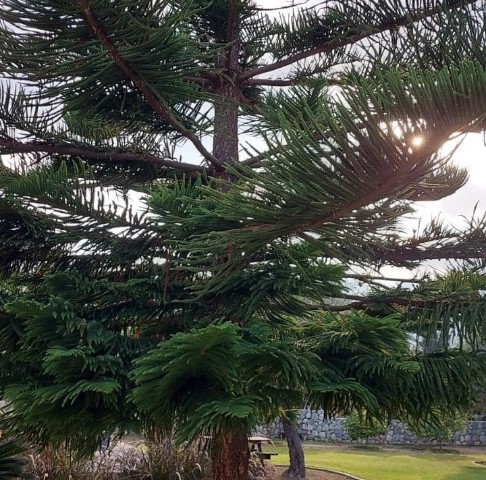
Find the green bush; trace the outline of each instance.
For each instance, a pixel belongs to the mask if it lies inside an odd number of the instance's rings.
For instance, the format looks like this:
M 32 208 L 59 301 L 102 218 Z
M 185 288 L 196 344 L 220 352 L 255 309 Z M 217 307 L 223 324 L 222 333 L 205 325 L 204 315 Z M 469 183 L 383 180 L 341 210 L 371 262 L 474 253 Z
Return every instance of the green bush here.
M 429 442 L 437 442 L 437 443 L 441 449 L 443 444 L 448 442 L 452 437 L 456 433 L 463 429 L 468 418 L 468 414 L 454 414 L 443 412 L 435 415 L 428 421 L 417 425 L 413 423 L 408 425 L 408 428 L 420 438 Z
M 384 421 L 376 418 L 367 417 L 357 412 L 355 412 L 347 417 L 345 424 L 350 440 L 357 441 L 364 438 L 367 444 L 369 439 L 384 434 L 386 431 L 387 427 Z

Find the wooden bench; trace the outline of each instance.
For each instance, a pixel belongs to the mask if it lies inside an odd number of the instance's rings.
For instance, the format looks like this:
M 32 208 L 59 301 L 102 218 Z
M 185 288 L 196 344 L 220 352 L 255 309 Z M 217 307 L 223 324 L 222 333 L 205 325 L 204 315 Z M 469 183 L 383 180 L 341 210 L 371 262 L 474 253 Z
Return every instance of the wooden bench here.
M 260 457 L 263 460 L 271 460 L 271 456 L 275 456 L 279 454 L 275 452 L 255 452 L 259 458 Z
M 271 460 L 272 456 L 279 455 L 275 452 L 262 452 L 262 444 L 264 443 L 269 444 L 274 447 L 273 441 L 266 437 L 256 436 L 247 438 L 250 445 L 250 452 L 256 454 L 259 458 L 263 467 L 264 460 Z

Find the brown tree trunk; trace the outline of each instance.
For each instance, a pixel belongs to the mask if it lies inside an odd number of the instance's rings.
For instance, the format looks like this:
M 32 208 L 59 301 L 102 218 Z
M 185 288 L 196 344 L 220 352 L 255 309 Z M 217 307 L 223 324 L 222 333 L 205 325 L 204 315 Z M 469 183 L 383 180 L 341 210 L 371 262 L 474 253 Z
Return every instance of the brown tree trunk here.
M 289 451 L 290 465 L 288 469 L 284 472 L 283 477 L 290 479 L 297 479 L 302 480 L 306 478 L 306 472 L 304 454 L 301 440 L 299 435 L 297 426 L 282 416 L 281 420 Z
M 214 126 L 213 149 L 213 154 L 221 163 L 229 165 L 235 165 L 238 161 L 238 105 L 232 98 L 234 94 L 230 85 L 226 85 L 221 93 L 228 99 L 219 99 L 215 101 L 214 110 Z
M 237 431 L 235 427 L 230 430 L 223 430 L 213 437 L 211 446 L 212 476 L 212 480 L 248 480 L 248 469 L 250 456 L 246 431 L 241 430 Z
M 235 166 L 238 162 L 239 139 L 238 132 L 239 105 L 237 100 L 240 94 L 238 88 L 233 81 L 238 70 L 239 42 L 235 42 L 220 58 L 217 66 L 224 69 L 225 76 L 220 76 L 220 84 L 215 86 L 214 91 L 219 97 L 214 102 L 214 126 L 212 154 L 224 165 Z M 248 471 L 250 455 L 248 444 L 247 432 L 243 429 L 233 428 L 221 429 L 212 439 L 211 451 L 212 469 L 212 480 L 248 480 Z M 237 1 L 232 0 L 230 15 L 233 19 L 228 21 L 228 43 L 234 40 L 234 18 L 236 14 Z M 232 176 L 223 170 L 214 173 L 215 176 L 232 181 Z
M 225 76 L 220 76 L 220 84 L 215 88 L 215 92 L 220 96 L 214 102 L 214 116 L 213 155 L 223 164 L 235 166 L 238 162 L 239 138 L 238 120 L 239 116 L 239 100 L 241 100 L 241 91 L 234 81 L 239 70 L 238 58 L 240 50 L 240 44 L 234 37 L 227 40 L 236 42 L 223 54 L 219 60 L 219 66 L 224 68 Z M 226 176 L 223 172 L 222 176 Z

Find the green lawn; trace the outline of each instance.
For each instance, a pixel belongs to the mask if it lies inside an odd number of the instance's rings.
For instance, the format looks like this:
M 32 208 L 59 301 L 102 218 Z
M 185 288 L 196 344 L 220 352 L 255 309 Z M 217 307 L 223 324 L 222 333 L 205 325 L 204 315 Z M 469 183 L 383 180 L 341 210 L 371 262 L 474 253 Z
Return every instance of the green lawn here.
M 486 468 L 473 464 L 474 461 L 486 461 L 486 447 L 482 453 L 463 452 L 459 453 L 438 453 L 433 451 L 383 448 L 376 450 L 362 450 L 315 443 L 305 443 L 304 447 L 306 459 L 306 465 L 310 467 L 320 467 L 349 473 L 367 480 L 486 480 Z M 274 463 L 289 464 L 288 453 L 284 442 L 276 442 L 276 448 L 279 454 Z

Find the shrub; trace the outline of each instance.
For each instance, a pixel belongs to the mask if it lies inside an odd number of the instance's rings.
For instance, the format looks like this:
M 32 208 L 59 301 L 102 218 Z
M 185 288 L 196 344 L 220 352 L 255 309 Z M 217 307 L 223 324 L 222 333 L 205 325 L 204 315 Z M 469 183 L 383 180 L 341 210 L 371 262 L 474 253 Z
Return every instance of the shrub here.
M 170 439 L 166 438 L 156 443 L 148 443 L 142 456 L 139 468 L 140 479 L 145 480 L 197 480 L 207 478 L 211 478 L 211 471 L 209 455 L 198 445 L 187 445 L 181 448 L 175 447 Z
M 463 429 L 468 418 L 468 414 L 451 414 L 442 412 L 439 414 L 434 416 L 427 422 L 418 425 L 412 424 L 408 425 L 408 428 L 420 438 L 430 442 L 436 442 L 442 450 L 443 443 L 447 443 L 455 433 L 460 431 Z
M 345 424 L 349 436 L 351 440 L 356 441 L 364 438 L 367 444 L 369 439 L 384 434 L 386 431 L 386 425 L 382 420 L 368 417 L 367 418 L 357 412 L 355 412 L 348 416 Z
M 111 450 L 102 453 L 98 452 L 91 460 L 83 460 L 76 456 L 66 448 L 46 447 L 34 454 L 30 454 L 30 463 L 29 472 L 34 480 L 203 480 L 211 478 L 211 462 L 209 456 L 200 445 L 187 445 L 183 447 L 176 447 L 169 438 L 141 445 L 137 448 L 121 442 Z M 271 480 L 273 472 L 271 465 L 262 466 L 259 458 L 255 453 L 250 460 L 249 471 L 249 480 Z M 0 475 L 0 480 L 4 478 L 8 479 L 17 477 L 4 477 Z
M 24 478 L 28 478 L 28 472 L 26 471 L 27 461 L 21 455 L 24 451 L 23 446 L 14 439 L 9 438 L 0 440 L 0 480 L 6 480 Z

